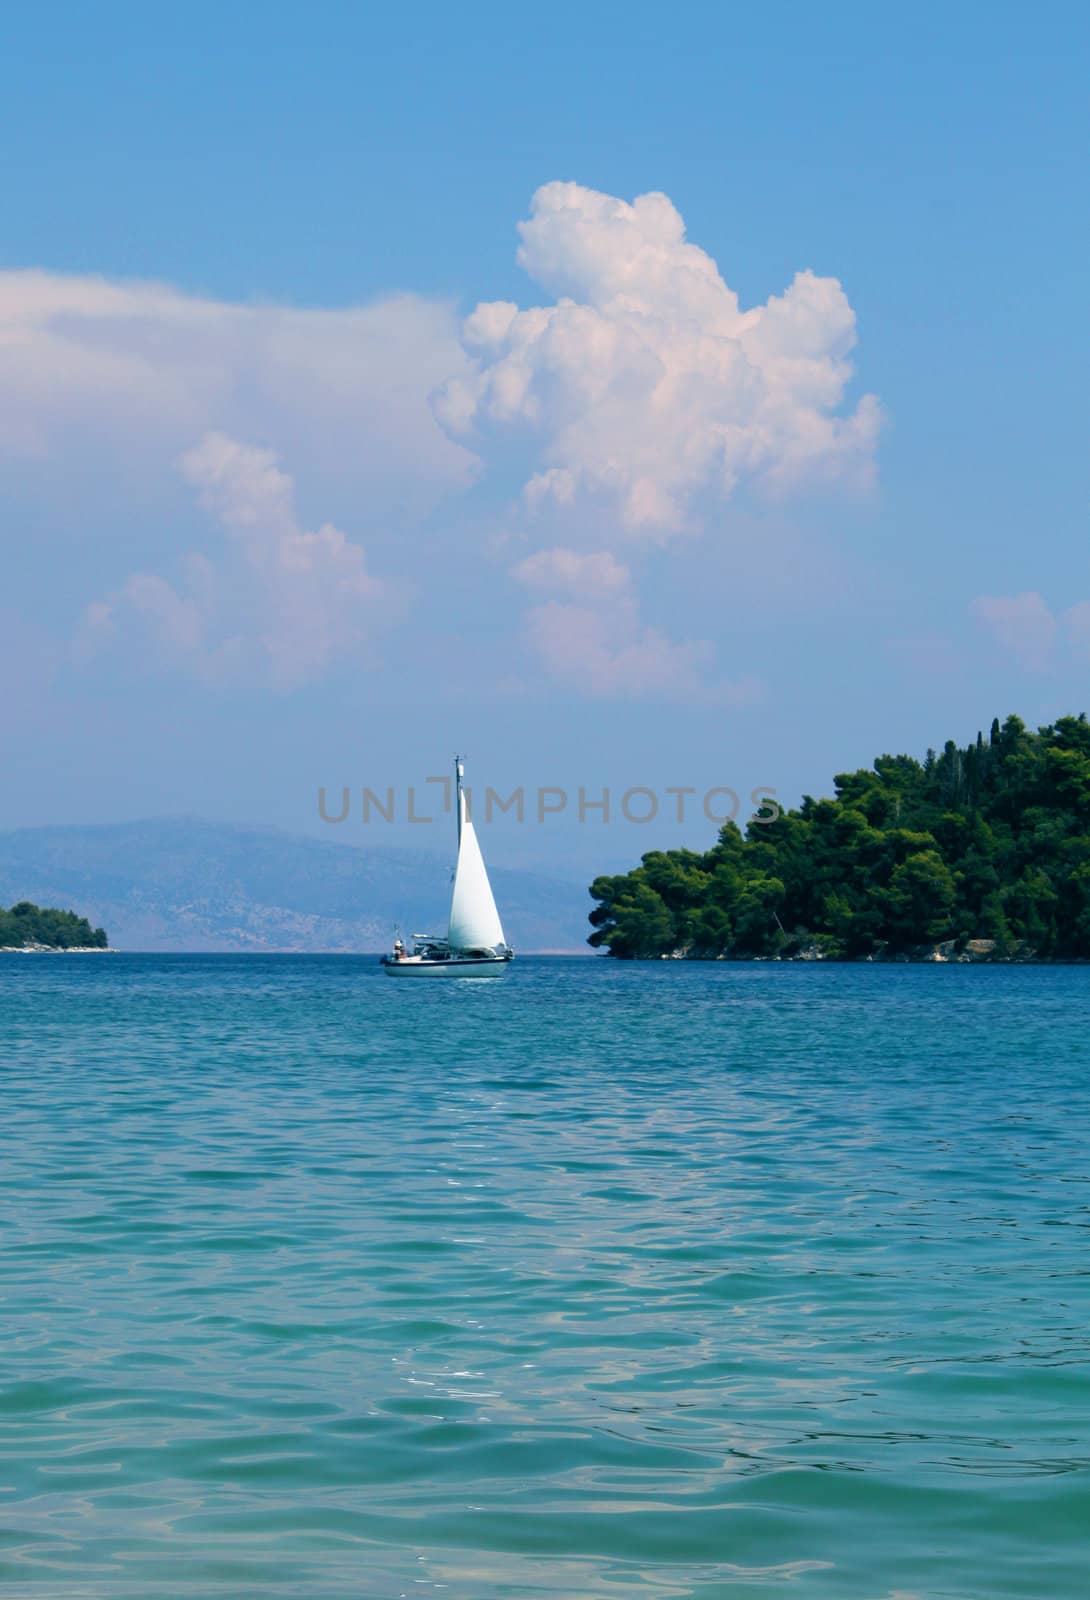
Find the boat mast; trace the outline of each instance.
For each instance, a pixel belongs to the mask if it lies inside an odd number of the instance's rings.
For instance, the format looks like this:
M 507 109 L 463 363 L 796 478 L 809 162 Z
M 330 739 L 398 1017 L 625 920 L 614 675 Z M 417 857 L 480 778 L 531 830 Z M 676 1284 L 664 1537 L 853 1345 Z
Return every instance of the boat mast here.
M 457 839 L 460 851 L 462 832 L 462 782 L 464 770 L 462 756 L 455 755 L 456 789 Z

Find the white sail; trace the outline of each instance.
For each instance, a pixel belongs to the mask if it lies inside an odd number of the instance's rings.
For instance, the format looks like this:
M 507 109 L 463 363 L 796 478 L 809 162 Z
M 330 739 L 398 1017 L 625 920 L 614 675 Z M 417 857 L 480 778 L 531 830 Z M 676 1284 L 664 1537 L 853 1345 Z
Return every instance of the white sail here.
M 493 950 L 507 945 L 473 824 L 466 812 L 465 797 L 459 781 L 457 796 L 459 809 L 459 851 L 451 904 L 448 939 L 451 950 Z

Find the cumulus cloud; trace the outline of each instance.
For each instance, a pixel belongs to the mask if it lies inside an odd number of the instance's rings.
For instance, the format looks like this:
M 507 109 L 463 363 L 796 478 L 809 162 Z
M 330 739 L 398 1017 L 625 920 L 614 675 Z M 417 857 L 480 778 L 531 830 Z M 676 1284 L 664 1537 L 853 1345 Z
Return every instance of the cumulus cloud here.
M 391 599 L 390 587 L 368 574 L 363 549 L 330 523 L 308 532 L 297 520 L 293 479 L 280 468 L 274 452 L 210 431 L 180 459 L 180 472 L 227 535 L 227 559 L 218 567 L 196 552 L 186 557 L 186 582 L 179 588 L 159 574 L 134 573 L 113 597 L 88 607 L 79 643 L 83 655 L 114 634 L 125 618 L 142 618 L 165 656 L 183 663 L 201 678 L 217 678 L 234 669 L 263 672 L 277 688 L 290 688 L 319 676 L 335 659 L 361 649 Z
M 743 705 L 760 697 L 764 686 L 752 678 L 730 684 L 716 678 L 712 645 L 704 641 L 678 643 L 642 621 L 629 570 L 608 551 L 580 552 L 563 547 L 535 552 L 512 569 L 512 576 L 524 587 L 551 596 L 525 613 L 523 623 L 527 644 L 550 679 L 595 698 L 641 697 Z
M 187 444 L 207 430 L 265 439 L 346 501 L 366 482 L 369 505 L 381 511 L 386 503 L 425 509 L 444 493 L 471 483 L 478 463 L 437 425 L 428 399 L 436 384 L 466 366 L 450 307 L 405 293 L 360 307 L 329 310 L 238 304 L 188 295 L 166 285 L 29 271 L 0 272 L 0 455 L 33 463 L 62 458 L 70 475 L 91 459 L 123 470 L 130 489 L 140 471 L 164 472 Z
M 726 500 L 743 480 L 774 494 L 827 478 L 858 486 L 870 483 L 881 408 L 868 394 L 850 412 L 844 409 L 856 334 L 854 313 L 838 280 L 802 270 L 783 294 L 744 312 L 709 254 L 686 240 L 683 220 L 665 194 L 645 194 L 630 203 L 571 183 L 553 182 L 538 189 L 520 233 L 519 262 L 556 299 L 525 311 L 508 302 L 481 303 L 463 326 L 463 342 L 473 367 L 449 380 L 436 394 L 436 414 L 452 434 L 487 448 L 489 432 L 523 430 L 540 451 L 540 463 L 524 487 L 531 505 L 571 506 L 582 494 L 600 495 L 616 506 L 623 530 L 660 537 L 686 528 L 703 496 Z
M 362 504 L 387 541 L 377 561 L 388 572 L 397 534 L 444 538 L 444 523 L 423 518 L 445 497 L 469 488 L 498 449 L 503 469 L 491 482 L 506 501 L 513 462 L 526 491 L 520 515 L 551 548 L 526 557 L 514 571 L 527 594 L 526 637 L 548 674 L 594 693 L 750 698 L 754 686 L 716 683 L 709 644 L 674 641 L 643 620 L 631 571 L 606 548 L 620 532 L 660 538 L 692 527 L 745 482 L 773 494 L 827 477 L 855 485 L 869 481 L 880 414 L 872 396 L 847 406 L 856 318 L 837 280 L 801 271 L 783 294 L 744 310 L 707 253 L 686 239 L 682 218 L 663 194 L 627 202 L 567 182 L 539 189 L 521 229 L 520 262 L 542 288 L 546 304 L 482 303 L 460 328 L 450 306 L 406 293 L 344 310 L 232 303 L 162 285 L 33 271 L 0 272 L 0 460 L 17 472 L 75 498 L 93 484 L 99 521 L 133 534 L 132 518 L 143 517 L 150 549 L 136 561 L 117 552 L 79 631 L 78 651 L 94 654 L 137 625 L 163 656 L 206 678 L 260 671 L 281 687 L 310 680 L 365 645 L 393 609 L 394 587 L 371 576 L 361 546 L 346 536 Z M 212 557 L 164 551 L 177 526 L 180 476 L 223 536 Z M 575 517 L 597 529 L 594 550 L 576 549 Z M 567 527 L 560 533 L 527 513 L 536 506 Z M 308 515 L 320 492 L 324 523 Z

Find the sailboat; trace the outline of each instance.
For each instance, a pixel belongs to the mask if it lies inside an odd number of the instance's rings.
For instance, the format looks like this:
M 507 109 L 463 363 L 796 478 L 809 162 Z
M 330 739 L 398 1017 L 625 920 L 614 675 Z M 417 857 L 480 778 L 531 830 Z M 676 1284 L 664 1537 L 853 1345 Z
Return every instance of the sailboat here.
M 455 778 L 458 851 L 447 937 L 413 934 L 411 951 L 397 938 L 392 952 L 381 958 L 386 972 L 392 975 L 425 974 L 460 976 L 494 975 L 505 971 L 515 952 L 507 945 L 473 823 L 468 812 L 463 784 L 464 764 L 461 757 L 455 757 Z

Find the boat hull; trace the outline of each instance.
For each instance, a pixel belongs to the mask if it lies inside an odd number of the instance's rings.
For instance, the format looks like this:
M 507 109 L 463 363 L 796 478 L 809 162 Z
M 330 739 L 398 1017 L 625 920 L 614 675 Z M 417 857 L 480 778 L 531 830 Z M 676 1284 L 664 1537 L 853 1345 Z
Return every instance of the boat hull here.
M 474 959 L 459 959 L 431 960 L 421 957 L 404 957 L 398 960 L 383 959 L 383 968 L 387 974 L 400 977 L 409 975 L 420 976 L 472 977 L 498 976 L 510 966 L 510 957 L 501 957 Z

